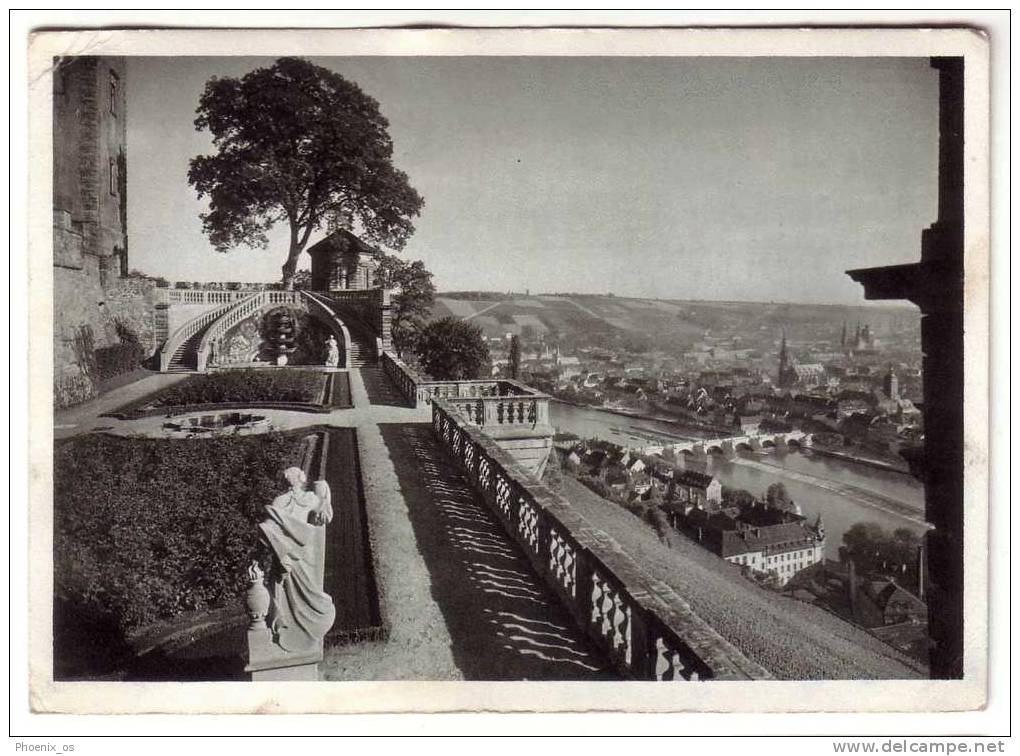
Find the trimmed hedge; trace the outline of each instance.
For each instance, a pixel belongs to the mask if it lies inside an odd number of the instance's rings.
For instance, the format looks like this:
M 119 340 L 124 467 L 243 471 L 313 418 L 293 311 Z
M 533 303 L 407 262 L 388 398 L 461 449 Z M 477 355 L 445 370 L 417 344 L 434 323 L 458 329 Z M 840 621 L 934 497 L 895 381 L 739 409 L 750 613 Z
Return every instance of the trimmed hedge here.
M 303 436 L 273 433 L 243 438 L 173 440 L 124 438 L 95 434 L 74 437 L 55 449 L 54 486 L 54 556 L 56 592 L 87 614 L 111 619 L 127 633 L 191 610 L 210 608 L 239 600 L 245 588 L 245 570 L 257 548 L 256 526 L 265 504 L 284 489 L 280 471 L 300 460 Z
M 233 370 L 224 372 L 191 377 L 156 394 L 148 404 L 155 407 L 166 407 L 207 404 L 269 402 L 316 403 L 320 400 L 325 384 L 326 374 L 317 372 L 294 370 Z

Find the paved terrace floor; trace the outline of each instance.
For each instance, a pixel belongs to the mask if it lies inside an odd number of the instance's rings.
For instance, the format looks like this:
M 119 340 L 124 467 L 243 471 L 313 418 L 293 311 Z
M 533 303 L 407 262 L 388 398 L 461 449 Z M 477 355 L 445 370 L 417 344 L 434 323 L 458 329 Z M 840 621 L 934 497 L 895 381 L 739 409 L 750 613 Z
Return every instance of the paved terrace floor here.
M 429 411 L 409 408 L 379 368 L 366 368 L 350 372 L 354 407 L 325 414 L 260 409 L 279 430 L 322 424 L 356 428 L 366 507 L 383 619 L 390 629 L 388 640 L 327 648 L 320 674 L 326 680 L 565 680 L 615 679 L 603 659 L 574 628 L 564 611 L 532 571 L 524 556 L 448 459 L 433 436 Z M 154 375 L 55 416 L 55 434 L 58 438 L 99 429 L 115 433 L 158 432 L 165 418 L 154 417 L 125 421 L 99 415 L 186 377 L 178 375 Z

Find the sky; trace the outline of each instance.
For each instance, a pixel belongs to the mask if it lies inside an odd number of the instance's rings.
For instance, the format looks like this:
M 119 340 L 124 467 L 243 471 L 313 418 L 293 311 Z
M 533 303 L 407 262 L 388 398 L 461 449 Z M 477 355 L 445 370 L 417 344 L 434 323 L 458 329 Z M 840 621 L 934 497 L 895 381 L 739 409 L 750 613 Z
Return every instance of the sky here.
M 401 257 L 424 260 L 440 290 L 563 291 L 660 298 L 861 304 L 863 292 L 843 273 L 846 269 L 916 261 L 920 254 L 920 232 L 937 218 L 938 78 L 926 59 L 641 58 L 335 57 L 311 59 L 356 82 L 379 103 L 390 123 L 395 165 L 406 172 L 426 203 Z M 267 250 L 242 248 L 218 254 L 203 235 L 199 215 L 205 208 L 185 179 L 190 157 L 212 151 L 211 139 L 193 125 L 198 98 L 210 76 L 239 76 L 274 61 L 270 58 L 131 58 L 128 70 L 128 198 L 131 268 L 173 280 L 278 281 L 287 246 L 286 228 L 277 228 Z

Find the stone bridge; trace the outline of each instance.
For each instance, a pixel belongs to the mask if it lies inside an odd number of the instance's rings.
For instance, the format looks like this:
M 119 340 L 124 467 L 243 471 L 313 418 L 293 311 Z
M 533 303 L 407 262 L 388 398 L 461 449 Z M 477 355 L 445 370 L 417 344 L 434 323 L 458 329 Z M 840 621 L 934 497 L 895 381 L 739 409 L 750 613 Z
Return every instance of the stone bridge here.
M 748 434 L 702 439 L 694 439 L 663 445 L 654 445 L 643 447 L 640 451 L 646 454 L 660 455 L 668 448 L 675 454 L 692 454 L 696 455 L 717 454 L 732 456 L 738 451 L 765 451 L 771 449 L 787 447 L 809 447 L 812 443 L 812 435 L 800 430 L 794 430 L 789 432 Z

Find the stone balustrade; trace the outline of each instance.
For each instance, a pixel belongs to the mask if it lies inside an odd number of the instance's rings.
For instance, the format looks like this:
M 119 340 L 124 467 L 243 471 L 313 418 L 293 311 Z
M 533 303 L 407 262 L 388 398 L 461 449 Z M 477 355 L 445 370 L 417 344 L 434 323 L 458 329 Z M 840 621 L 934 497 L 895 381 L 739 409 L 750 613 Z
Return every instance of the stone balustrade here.
M 432 395 L 433 426 L 438 438 L 510 535 L 521 546 L 540 577 L 545 580 L 579 625 L 622 675 L 639 680 L 746 680 L 770 678 L 767 671 L 747 658 L 696 615 L 675 591 L 646 574 L 609 536 L 594 527 L 571 507 L 570 503 L 536 481 L 487 432 L 486 425 L 469 422 L 452 399 Z
M 498 427 L 505 431 L 511 426 L 522 428 L 529 428 L 549 426 L 549 397 L 543 394 L 527 395 L 520 394 L 492 395 L 480 395 L 472 397 L 448 396 L 433 393 L 433 397 L 442 398 L 446 403 L 460 414 L 465 421 L 472 425 L 483 427 L 490 431 Z
M 548 395 L 542 394 L 516 380 L 504 379 L 483 379 L 442 381 L 427 379 L 418 374 L 390 351 L 383 354 L 382 365 L 385 372 L 412 406 L 419 407 L 428 406 L 434 397 L 446 399 L 472 399 L 495 400 L 518 396 L 544 400 L 544 421 L 548 420 Z M 512 421 L 509 412 L 506 420 Z
M 157 288 L 156 293 L 156 303 L 165 305 L 176 304 L 196 304 L 200 305 L 213 304 L 227 304 L 242 300 L 257 292 L 250 290 L 179 289 L 178 289 Z

